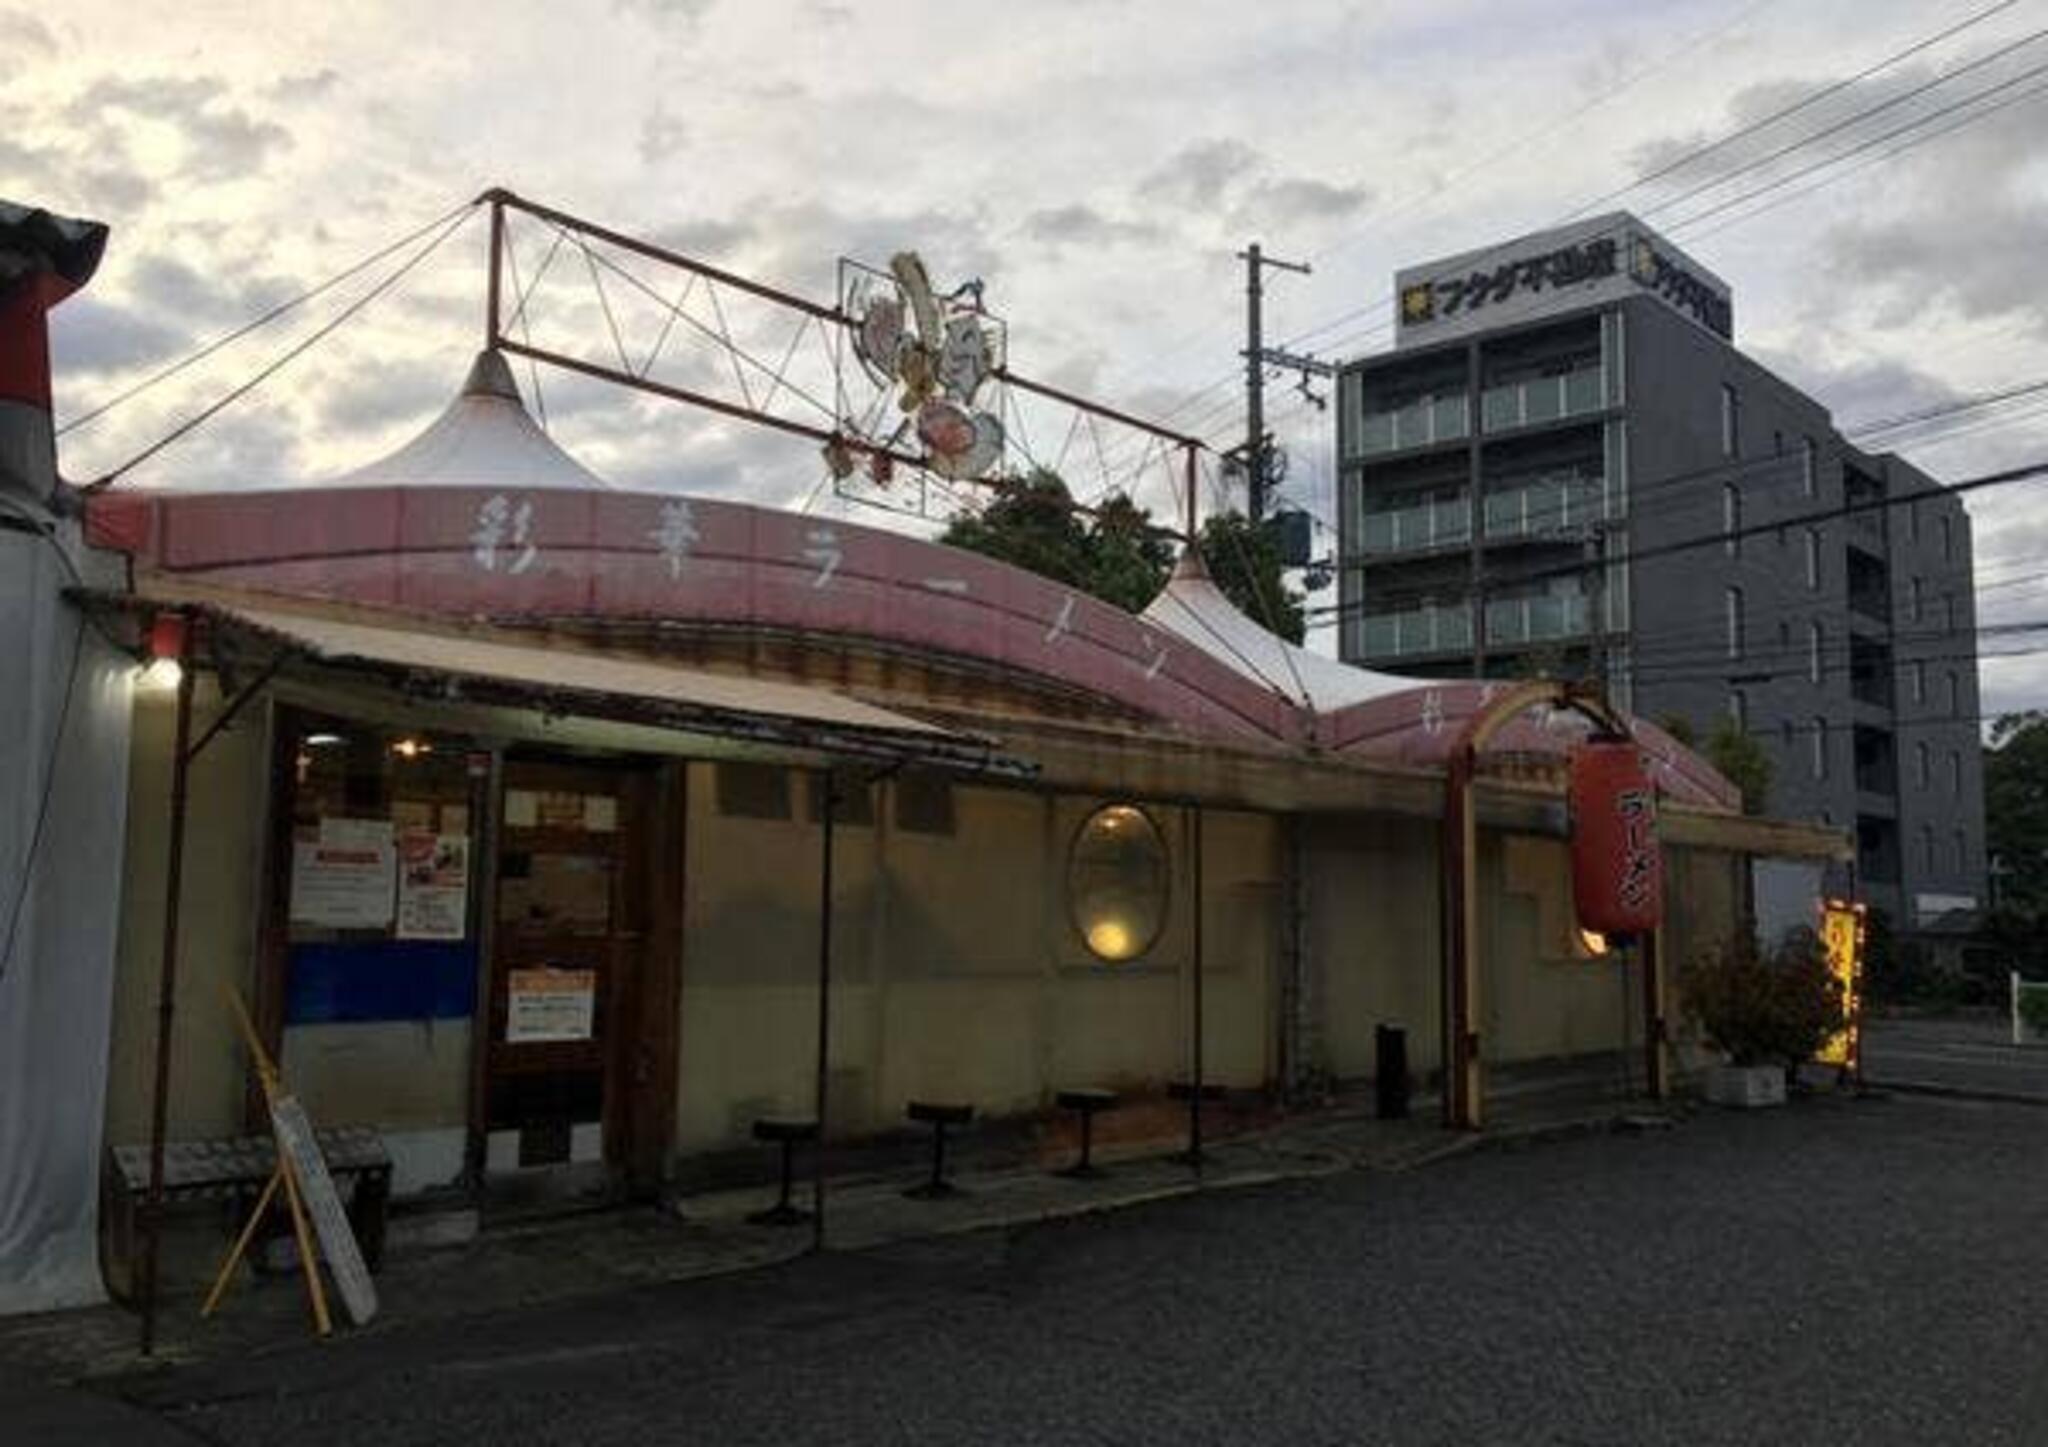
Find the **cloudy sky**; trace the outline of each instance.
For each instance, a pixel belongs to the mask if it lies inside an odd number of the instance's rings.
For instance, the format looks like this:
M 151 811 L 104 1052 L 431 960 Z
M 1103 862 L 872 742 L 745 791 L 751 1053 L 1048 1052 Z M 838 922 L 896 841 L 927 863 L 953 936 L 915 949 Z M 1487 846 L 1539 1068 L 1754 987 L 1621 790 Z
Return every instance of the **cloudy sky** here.
M 1542 227 L 1595 204 L 1641 212 L 1734 286 L 1739 343 L 1832 406 L 1844 426 L 2048 376 L 2048 79 L 2048 0 L 2021 0 L 1773 127 L 1632 190 L 1635 178 L 1988 8 L 1989 0 L 1390 0 L 1376 4 L 1051 0 L 1022 4 L 665 0 L 383 6 L 77 0 L 64 6 L 0 8 L 0 196 L 111 223 L 114 237 L 97 280 L 59 313 L 59 417 L 74 417 L 207 341 L 361 260 L 494 183 L 830 303 L 841 255 L 875 261 L 915 246 L 943 284 L 978 276 L 1008 327 L 1012 365 L 1228 444 L 1243 421 L 1235 374 L 1246 240 L 1316 269 L 1270 280 L 1270 335 L 1339 357 L 1388 345 L 1388 282 L 1395 267 Z M 248 397 L 129 476 L 156 485 L 244 485 L 342 470 L 371 459 L 434 415 L 458 380 L 481 331 L 484 230 L 474 217 L 388 290 Z M 704 343 L 723 324 L 764 370 L 792 357 L 782 406 L 833 405 L 829 349 L 765 307 L 695 293 L 678 325 L 664 303 L 678 278 L 565 248 L 539 226 L 514 233 L 536 340 L 598 359 L 660 351 L 671 381 L 761 393 L 766 375 Z M 543 374 L 551 430 L 614 481 L 798 502 L 821 477 L 813 447 L 676 406 Z M 406 250 L 63 439 L 66 474 L 94 478 L 355 304 L 410 251 Z M 1980 609 L 1986 621 L 2048 618 L 2048 589 L 2029 575 L 2048 538 L 2037 488 L 1978 495 Z M 1908 455 L 1950 480 L 2048 454 L 2048 408 L 2019 405 L 1923 435 Z M 1133 435 L 1074 431 L 1064 415 L 1033 414 L 1035 448 L 1083 485 L 1135 479 L 1160 506 L 1168 476 Z M 1294 458 L 1288 493 L 1328 515 L 1330 426 L 1281 381 L 1274 408 Z M 2048 657 L 1987 664 L 1987 706 L 2048 705 Z

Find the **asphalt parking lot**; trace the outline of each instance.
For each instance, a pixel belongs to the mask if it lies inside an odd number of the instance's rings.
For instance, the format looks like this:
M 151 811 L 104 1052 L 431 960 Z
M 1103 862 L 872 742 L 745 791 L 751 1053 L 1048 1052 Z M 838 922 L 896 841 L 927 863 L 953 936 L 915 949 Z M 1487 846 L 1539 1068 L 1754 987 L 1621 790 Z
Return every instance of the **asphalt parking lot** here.
M 174 1432 L 212 1444 L 1003 1442 L 2028 1443 L 2048 1440 L 2048 1381 L 2038 1356 L 2048 1312 L 2048 1114 L 2039 1108 L 1903 1095 L 1858 1101 L 1826 1095 L 1750 1115 L 1709 1111 L 1667 1131 L 1599 1135 L 1466 1155 L 1405 1174 L 1362 1172 L 1179 1200 L 1044 1226 L 813 1258 L 733 1278 L 651 1287 L 524 1311 L 100 1383 Z
M 1878 1082 L 1927 1085 L 1958 1090 L 2034 1096 L 2048 1104 L 2048 1045 L 2015 1046 L 2008 1019 L 1986 1015 L 1933 1018 L 1873 1018 L 1865 1023 L 1864 1061 L 1866 1077 Z

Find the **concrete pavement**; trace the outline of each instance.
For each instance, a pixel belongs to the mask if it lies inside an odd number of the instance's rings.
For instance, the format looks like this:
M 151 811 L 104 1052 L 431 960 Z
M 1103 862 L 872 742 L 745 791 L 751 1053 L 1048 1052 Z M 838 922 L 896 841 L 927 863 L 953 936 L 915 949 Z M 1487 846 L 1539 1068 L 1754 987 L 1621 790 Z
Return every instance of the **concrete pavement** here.
M 419 1325 L 99 1384 L 214 1444 L 562 1444 L 890 1442 L 1276 1442 L 1747 1444 L 1765 1441 L 2034 1443 L 2048 1438 L 2048 1391 L 2036 1350 L 2048 1287 L 2048 1162 L 2037 1110 L 1904 1096 L 1858 1101 L 1822 1095 L 1773 1112 L 1702 1114 L 1667 1132 L 1588 1134 L 1537 1150 L 1468 1152 L 1424 1172 L 1345 1171 L 1245 1190 L 1180 1197 L 1112 1214 L 815 1256 L 739 1276 L 624 1289 L 514 1312 Z

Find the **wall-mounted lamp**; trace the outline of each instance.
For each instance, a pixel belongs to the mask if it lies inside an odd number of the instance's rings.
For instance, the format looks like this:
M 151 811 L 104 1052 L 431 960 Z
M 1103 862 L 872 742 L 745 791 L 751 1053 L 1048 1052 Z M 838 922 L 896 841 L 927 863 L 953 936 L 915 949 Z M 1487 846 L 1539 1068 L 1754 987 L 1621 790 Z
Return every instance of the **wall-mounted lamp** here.
M 138 684 L 152 689 L 171 690 L 178 687 L 183 677 L 182 660 L 187 646 L 188 624 L 183 614 L 172 612 L 160 612 L 152 618 L 146 637 L 146 659 L 137 676 Z

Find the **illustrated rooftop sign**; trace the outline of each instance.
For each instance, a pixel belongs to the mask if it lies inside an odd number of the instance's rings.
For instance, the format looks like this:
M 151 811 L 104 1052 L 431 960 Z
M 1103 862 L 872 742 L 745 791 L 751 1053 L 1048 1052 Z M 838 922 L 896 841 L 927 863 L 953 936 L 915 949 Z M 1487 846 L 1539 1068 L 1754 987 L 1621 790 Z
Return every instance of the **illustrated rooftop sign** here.
M 1732 305 L 1728 286 L 1632 215 L 1614 213 L 1405 269 L 1396 274 L 1397 347 L 1434 343 L 1486 329 L 1635 295 L 1651 295 L 1723 339 L 1732 339 Z

